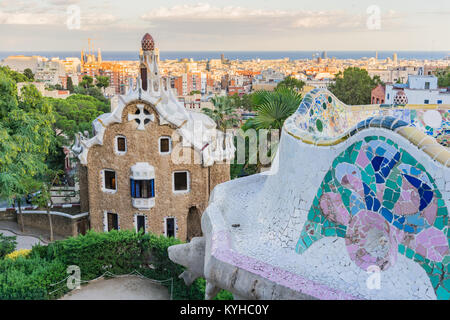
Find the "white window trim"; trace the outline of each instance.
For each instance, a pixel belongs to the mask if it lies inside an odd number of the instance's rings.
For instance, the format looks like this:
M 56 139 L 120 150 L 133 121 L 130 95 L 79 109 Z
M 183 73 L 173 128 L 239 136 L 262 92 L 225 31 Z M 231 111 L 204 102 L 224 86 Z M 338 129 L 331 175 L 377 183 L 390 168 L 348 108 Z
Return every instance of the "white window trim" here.
M 163 155 L 167 155 L 171 154 L 172 150 L 172 140 L 170 136 L 161 136 L 158 140 L 158 144 L 159 154 Z M 164 139 L 162 138 L 169 139 L 169 151 L 167 152 L 162 152 L 161 149 L 161 139 Z
M 118 188 L 118 184 L 117 173 L 115 170 L 109 169 L 102 169 L 101 172 L 100 177 L 101 175 L 101 181 L 102 191 L 105 193 L 114 194 L 117 192 Z M 105 171 L 111 171 L 115 173 L 115 189 L 108 189 L 106 188 L 105 179 Z
M 137 226 L 138 228 L 137 221 L 137 217 L 140 216 L 144 216 L 145 235 L 146 234 L 147 234 L 149 230 L 148 229 L 148 219 L 147 215 L 139 213 L 135 213 L 137 214 L 134 214 L 134 225 L 136 233 L 138 232 Z
M 176 171 L 172 172 L 172 190 L 174 194 L 185 194 L 190 192 L 190 172 L 186 170 L 178 170 L 180 171 Z M 175 173 L 183 173 L 183 172 L 187 173 L 187 190 L 175 190 Z
M 108 217 L 108 213 L 116 214 L 117 215 L 118 225 L 118 230 L 120 230 L 120 217 L 118 213 L 111 210 L 104 210 L 103 213 L 103 226 L 104 232 L 108 232 L 108 220 L 107 215 Z
M 174 219 L 174 238 L 177 238 L 178 233 L 178 229 L 177 218 L 173 216 L 166 216 L 168 217 L 164 217 L 164 234 L 167 238 L 167 219 Z
M 121 135 L 117 135 L 114 140 L 115 147 L 114 148 L 115 154 L 120 155 L 118 156 L 124 155 L 126 154 L 128 150 L 127 147 L 127 138 L 125 136 Z M 118 138 L 124 138 L 125 140 L 125 151 L 119 151 L 118 148 Z

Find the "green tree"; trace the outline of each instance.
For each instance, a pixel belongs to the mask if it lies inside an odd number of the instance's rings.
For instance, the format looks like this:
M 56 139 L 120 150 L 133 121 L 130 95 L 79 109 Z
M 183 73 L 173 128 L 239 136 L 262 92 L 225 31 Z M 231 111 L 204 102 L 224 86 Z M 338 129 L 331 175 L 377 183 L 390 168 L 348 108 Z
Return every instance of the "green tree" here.
M 93 83 L 94 81 L 93 77 L 85 75 L 86 76 L 83 76 L 82 80 L 79 84 L 79 86 L 84 88 L 87 89 L 95 86 L 94 85 Z
M 435 72 L 435 74 L 438 78 L 438 86 L 441 87 L 450 87 L 450 67 L 448 67 L 444 69 L 437 69 Z
M 273 159 L 277 146 L 277 141 L 273 141 L 271 136 L 272 134 L 271 130 L 277 130 L 279 138 L 285 120 L 295 112 L 300 104 L 302 99 L 301 94 L 289 88 L 283 86 L 273 91 L 258 91 L 254 93 L 252 97 L 253 109 L 257 113 L 255 117 L 247 120 L 241 128 L 243 132 L 251 129 L 258 130 L 258 141 L 249 140 L 248 143 L 257 144 L 261 143 L 262 133 L 259 129 L 267 129 L 267 141 L 270 141 L 271 146 L 269 147 L 267 156 Z M 246 141 L 246 163 L 241 169 L 238 165 L 234 165 L 231 169 L 231 173 L 235 175 L 238 170 L 248 173 L 253 173 L 260 170 L 263 166 L 260 161 L 261 157 L 258 153 L 260 149 L 257 149 L 257 154 L 249 154 L 250 149 Z M 256 163 L 256 165 L 250 165 Z
M 73 93 L 74 91 L 74 87 L 73 82 L 71 77 L 68 77 L 67 79 L 66 86 L 67 88 L 65 89 L 69 90 L 70 93 Z
M 2 259 L 8 254 L 14 251 L 17 245 L 16 236 L 4 236 L 1 232 L 0 235 L 0 260 Z
M 53 204 L 52 199 L 51 190 L 52 186 L 58 182 L 59 178 L 62 173 L 56 170 L 47 169 L 41 177 L 38 194 L 33 198 L 32 202 L 38 206 L 38 207 L 45 208 L 47 214 L 49 225 L 49 238 L 51 242 L 54 240 L 54 236 L 53 227 L 52 217 L 50 211 Z
M 100 89 L 94 86 L 92 87 L 84 88 L 84 87 L 80 85 L 76 87 L 75 86 L 74 92 L 75 94 L 86 95 L 91 96 L 105 103 L 105 104 L 109 104 L 110 103 L 108 99 L 104 97 L 104 96 Z
M 23 73 L 25 77 L 26 77 L 30 80 L 28 81 L 34 81 L 34 75 L 31 69 L 27 68 L 25 68 Z
M 341 101 L 349 105 L 355 105 L 370 104 L 371 90 L 381 83 L 379 77 L 371 78 L 366 70 L 355 67 L 350 67 L 337 74 L 335 83 L 329 86 L 329 90 Z
M 305 84 L 306 83 L 302 81 L 290 76 L 289 76 L 285 78 L 285 79 L 278 83 L 276 89 L 279 89 L 284 87 L 287 88 L 294 90 L 300 91 L 303 87 Z
M 0 73 L 2 73 L 7 76 L 15 82 L 15 83 L 20 82 L 27 82 L 30 80 L 23 74 L 12 70 L 8 67 L 6 66 L 4 67 L 0 67 Z
M 239 123 L 239 117 L 237 113 L 236 114 L 236 109 L 231 102 L 230 98 L 223 96 L 219 96 L 221 97 L 216 97 L 211 99 L 214 106 L 214 109 L 205 108 L 201 111 L 215 121 L 219 130 L 224 131 L 228 128 L 230 128 Z
M 96 85 L 100 90 L 104 91 L 105 88 L 109 87 L 110 82 L 110 78 L 106 76 L 96 76 Z
M 65 156 L 63 151 L 63 147 L 71 144 L 76 133 L 86 131 L 91 132 L 92 128 L 92 121 L 102 114 L 110 110 L 109 102 L 106 103 L 88 95 L 75 94 L 65 99 L 45 98 L 52 107 L 55 112 L 55 119 L 54 128 L 55 134 L 53 138 L 47 163 L 52 168 L 62 170 Z
M 20 213 L 20 199 L 37 187 L 39 180 L 47 169 L 45 162 L 54 132 L 52 128 L 54 121 L 54 114 L 51 107 L 33 85 L 23 87 L 20 99 L 18 96 L 15 82 L 7 72 L 0 72 L 0 196 L 11 201 L 18 200 Z
M 276 129 L 280 131 L 285 120 L 294 113 L 300 104 L 302 99 L 302 95 L 293 90 L 283 86 L 275 91 L 258 91 L 253 94 L 253 108 L 257 111 L 257 115 L 248 123 L 256 129 Z
M 242 108 L 246 110 L 252 110 L 252 94 L 245 94 L 241 96 L 236 93 L 235 94 L 229 97 L 231 103 L 233 107 L 238 108 Z

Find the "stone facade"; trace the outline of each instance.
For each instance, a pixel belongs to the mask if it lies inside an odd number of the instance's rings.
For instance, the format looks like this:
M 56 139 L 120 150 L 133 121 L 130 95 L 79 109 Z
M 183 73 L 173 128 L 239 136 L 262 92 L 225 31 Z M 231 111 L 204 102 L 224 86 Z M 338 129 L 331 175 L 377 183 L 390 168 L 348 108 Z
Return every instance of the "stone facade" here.
M 193 224 L 188 227 L 187 221 L 189 212 L 195 215 L 193 208 L 201 212 L 206 208 L 211 190 L 218 184 L 230 179 L 229 164 L 215 164 L 210 167 L 205 167 L 200 164 L 195 164 L 193 159 L 201 159 L 201 155 L 191 147 L 183 147 L 175 127 L 169 124 L 159 126 L 159 116 L 152 104 L 138 100 L 125 107 L 123 114 L 122 123 L 117 123 L 109 126 L 105 132 L 102 145 L 93 146 L 88 155 L 87 178 L 80 178 L 80 185 L 88 181 L 87 186 L 91 228 L 97 231 L 104 231 L 104 212 L 109 212 L 119 214 L 119 229 L 136 229 L 134 218 L 136 214 L 146 216 L 148 230 L 157 234 L 165 234 L 165 217 L 175 217 L 177 226 L 176 237 L 185 241 L 189 227 L 197 229 L 196 236 L 199 232 L 200 214 L 195 218 Z M 141 210 L 133 207 L 130 189 L 130 167 L 139 162 L 146 162 L 155 168 L 155 206 L 148 210 Z M 128 114 L 134 114 L 137 109 L 137 104 L 144 104 L 145 110 L 155 117 L 155 121 L 151 121 L 145 126 L 145 130 L 137 130 L 138 125 L 134 120 L 127 121 Z M 172 173 L 177 171 L 189 171 L 189 193 L 173 193 Z M 117 192 L 111 193 L 102 191 L 102 172 L 105 168 L 116 171 L 117 187 Z M 168 154 L 159 154 L 159 137 L 171 137 L 172 143 L 172 152 Z M 119 155 L 116 151 L 116 139 L 119 135 L 126 138 L 126 153 Z M 189 154 L 192 161 L 186 164 L 176 164 L 177 153 L 182 155 Z M 87 194 L 82 192 L 80 195 L 84 204 L 83 196 Z
M 230 179 L 229 161 L 233 158 L 235 149 L 232 135 L 225 134 L 217 130 L 214 121 L 202 113 L 186 110 L 173 94 L 168 82 L 160 77 L 158 67 L 158 54 L 149 43 L 153 41 L 151 36 L 147 35 L 143 38 L 140 59 L 140 76 L 135 84 L 130 83 L 128 94 L 117 96 L 117 106 L 109 113 L 103 114 L 93 121 L 94 137 L 88 139 L 79 133 L 76 143 L 72 149 L 80 161 L 80 199 L 82 210 L 90 210 L 90 228 L 99 231 L 117 229 L 137 229 L 143 227 L 146 232 L 174 236 L 182 240 L 189 240 L 193 237 L 201 235 L 200 217 L 207 205 L 212 189 L 218 184 Z

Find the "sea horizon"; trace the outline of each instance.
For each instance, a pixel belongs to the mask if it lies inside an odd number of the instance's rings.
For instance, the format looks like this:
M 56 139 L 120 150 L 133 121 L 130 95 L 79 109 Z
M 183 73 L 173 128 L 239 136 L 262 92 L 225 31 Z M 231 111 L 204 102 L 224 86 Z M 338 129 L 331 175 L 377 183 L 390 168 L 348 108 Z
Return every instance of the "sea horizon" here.
M 160 60 L 191 59 L 198 61 L 202 60 L 219 59 L 223 53 L 226 59 L 235 60 L 252 60 L 259 59 L 264 60 L 288 58 L 291 60 L 310 59 L 320 57 L 324 51 L 314 51 L 310 50 L 300 51 L 293 50 L 273 51 L 239 51 L 225 50 L 221 51 L 213 50 L 189 51 L 160 51 Z M 398 59 L 421 60 L 436 60 L 450 58 L 450 51 L 399 51 L 378 51 L 378 59 L 382 60 L 397 54 Z M 29 56 L 36 55 L 48 58 L 58 57 L 62 59 L 69 57 L 80 57 L 81 51 L 18 51 L 0 51 L 0 60 L 12 55 L 22 55 Z M 363 50 L 359 51 L 337 50 L 325 51 L 328 58 L 345 59 L 359 59 L 375 57 L 377 51 L 371 51 Z M 101 51 L 103 61 L 136 61 L 140 58 L 137 50 L 129 51 L 111 51 Z

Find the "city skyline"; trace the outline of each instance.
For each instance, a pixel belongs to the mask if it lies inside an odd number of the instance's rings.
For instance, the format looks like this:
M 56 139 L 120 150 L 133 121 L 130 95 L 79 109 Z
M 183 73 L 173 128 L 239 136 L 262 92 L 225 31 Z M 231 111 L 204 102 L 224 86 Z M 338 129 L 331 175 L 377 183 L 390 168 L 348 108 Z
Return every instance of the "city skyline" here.
M 96 46 L 106 51 L 132 51 L 142 32 L 151 32 L 158 46 L 167 51 L 334 51 L 446 51 L 450 49 L 444 39 L 449 29 L 447 16 L 450 12 L 450 4 L 445 1 L 435 1 L 427 4 L 427 9 L 423 10 L 424 4 L 418 1 L 400 2 L 379 1 L 375 3 L 368 1 L 337 3 L 326 0 L 316 3 L 300 3 L 296 1 L 200 1 L 155 0 L 150 3 L 137 0 L 130 0 L 126 4 L 112 1 L 101 1 L 91 4 L 85 0 L 75 0 L 65 1 L 57 0 L 17 1 L 5 0 L 0 3 L 1 38 L 0 51 L 77 50 L 86 46 L 87 39 L 92 38 Z M 77 21 L 77 9 L 80 14 Z

